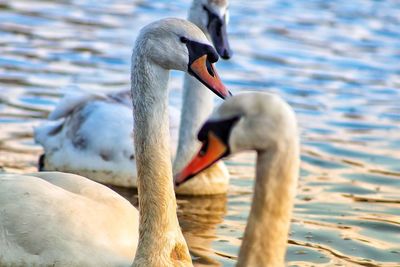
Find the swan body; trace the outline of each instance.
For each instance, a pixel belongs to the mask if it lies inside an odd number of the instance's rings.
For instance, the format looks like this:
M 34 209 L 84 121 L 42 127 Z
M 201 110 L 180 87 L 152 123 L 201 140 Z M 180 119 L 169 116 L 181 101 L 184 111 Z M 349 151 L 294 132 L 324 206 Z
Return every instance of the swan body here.
M 106 187 L 83 177 L 77 175 L 55 172 L 43 172 L 31 174 L 1 174 L 0 179 L 0 266 L 48 266 L 59 263 L 55 266 L 130 266 L 134 257 L 138 241 L 138 211 L 125 199 Z M 88 262 L 88 255 L 97 255 L 93 257 Z
M 209 74 L 208 66 L 214 71 L 212 64 L 218 57 L 201 30 L 189 22 L 177 19 L 162 19 L 143 28 L 137 40 L 132 58 L 132 92 L 138 96 L 135 101 L 135 124 L 141 127 L 135 133 L 135 147 L 138 157 L 138 188 L 140 216 L 135 208 L 126 200 L 110 189 L 102 185 L 81 176 L 57 172 L 44 172 L 24 175 L 18 174 L 0 174 L 0 266 L 145 266 L 149 267 L 168 266 L 191 266 L 191 259 L 177 219 L 168 138 L 167 89 L 169 70 L 174 69 L 193 72 L 211 89 L 223 97 L 229 93 L 219 80 L 217 73 Z M 198 49 L 194 55 L 190 45 L 196 45 Z M 180 40 L 179 36 L 187 38 L 185 44 Z M 81 100 L 77 96 L 76 103 Z
M 48 122 L 35 129 L 35 141 L 44 147 L 44 154 L 41 170 L 52 170 L 69 172 L 81 175 L 102 183 L 126 187 L 137 187 L 137 175 L 134 148 L 132 144 L 132 131 L 135 127 L 132 123 L 132 104 L 129 90 L 109 94 L 89 93 L 78 93 L 65 96 L 54 110 L 50 113 Z M 182 113 L 173 106 L 169 107 L 171 157 L 175 162 L 174 169 L 180 169 L 193 156 L 197 149 L 196 131 L 209 115 L 213 108 L 214 95 L 201 83 L 189 74 L 185 74 Z M 209 40 L 213 39 L 219 53 L 225 58 L 229 58 L 231 54 L 226 35 L 227 1 L 203 0 L 194 0 L 191 6 L 189 14 L 189 20 L 195 23 L 205 34 Z M 224 163 L 220 162 L 177 190 L 177 194 L 197 195 L 226 193 L 229 182 L 229 173 Z M 223 34 L 218 38 L 216 32 L 221 26 Z M 180 128 L 180 121 L 183 122 Z
M 296 117 L 293 111 L 286 102 L 276 95 L 264 93 L 245 93 L 233 97 L 224 102 L 200 130 L 198 137 L 204 144 L 197 156 L 191 161 L 175 179 L 177 185 L 181 184 L 203 169 L 211 165 L 217 160 L 228 155 L 247 150 L 255 150 L 257 154 L 256 171 L 256 177 L 253 200 L 238 258 L 237 266 L 242 267 L 268 266 L 277 267 L 284 266 L 284 259 L 293 204 L 296 192 L 299 169 L 299 146 Z
M 132 104 L 126 101 L 132 99 L 126 95 L 130 91 L 113 94 L 71 94 L 64 98 L 56 109 L 50 114 L 50 118 L 57 120 L 64 117 L 64 121 L 52 121 L 35 129 L 35 141 L 45 146 L 44 170 L 53 170 L 78 174 L 101 183 L 127 187 L 137 187 L 135 158 L 132 143 Z M 178 118 L 180 113 L 176 108 L 170 106 L 169 113 L 171 147 L 176 147 L 178 140 L 179 122 Z M 171 153 L 172 158 L 175 153 Z

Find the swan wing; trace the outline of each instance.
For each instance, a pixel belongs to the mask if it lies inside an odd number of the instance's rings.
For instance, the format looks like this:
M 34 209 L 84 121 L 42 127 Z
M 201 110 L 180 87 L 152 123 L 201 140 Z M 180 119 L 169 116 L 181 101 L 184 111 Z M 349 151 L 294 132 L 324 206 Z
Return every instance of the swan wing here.
M 121 186 L 136 187 L 136 167 L 132 135 L 134 128 L 132 117 L 132 104 L 128 104 L 130 100 L 130 91 L 123 91 L 111 94 L 103 98 L 82 97 L 75 101 L 74 109 L 70 111 L 64 119 L 56 121 L 49 121 L 35 129 L 35 141 L 43 146 L 45 154 L 45 170 L 55 170 L 76 173 L 99 182 Z M 172 151 L 175 152 L 178 141 L 180 112 L 176 107 L 170 107 L 170 123 L 171 143 Z
M 90 93 L 84 93 L 80 92 L 78 93 L 74 93 L 66 94 L 60 101 L 54 110 L 49 114 L 48 119 L 51 120 L 57 120 L 61 118 L 67 117 L 69 115 L 78 107 L 89 101 L 96 99 L 106 99 L 107 96 L 102 94 Z
M 57 266 L 97 266 L 124 265 L 128 266 L 132 262 L 137 245 L 138 231 L 138 212 L 129 202 L 108 188 L 77 175 L 57 173 L 38 173 L 28 175 L 4 174 L 0 176 L 0 265 L 11 266 L 23 264 L 30 266 L 48 266 L 57 263 Z

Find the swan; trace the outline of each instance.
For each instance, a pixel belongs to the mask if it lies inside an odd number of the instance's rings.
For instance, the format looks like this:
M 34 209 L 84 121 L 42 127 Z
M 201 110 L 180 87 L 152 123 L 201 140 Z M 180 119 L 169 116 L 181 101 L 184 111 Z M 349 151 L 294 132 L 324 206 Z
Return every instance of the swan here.
M 130 90 L 128 90 L 109 94 L 88 93 L 68 94 L 63 98 L 55 109 L 49 116 L 50 121 L 41 126 L 35 128 L 35 141 L 44 147 L 44 155 L 41 159 L 42 170 L 53 171 L 63 171 L 78 174 L 99 182 L 112 185 L 127 187 L 137 187 L 134 149 L 131 144 L 132 127 Z M 196 138 L 196 131 L 206 119 L 213 108 L 214 95 L 206 89 L 204 85 L 191 75 L 186 74 L 184 80 L 182 114 L 175 106 L 170 106 L 169 111 L 170 130 L 172 153 L 171 157 L 175 159 L 174 169 L 180 169 L 195 153 L 199 145 Z M 197 25 L 214 44 L 218 53 L 224 58 L 228 58 L 232 55 L 227 38 L 226 23 L 228 16 L 227 1 L 205 0 L 194 0 L 190 8 L 189 19 Z M 200 174 L 186 185 L 177 189 L 178 194 L 200 195 L 225 193 L 228 187 L 229 181 L 228 171 L 224 163 L 220 162 L 215 167 Z
M 271 266 L 275 267 L 284 266 L 284 259 L 293 204 L 296 192 L 299 170 L 299 146 L 296 117 L 293 111 L 286 102 L 276 95 L 257 92 L 259 93 L 243 93 L 226 100 L 200 130 L 198 136 L 203 145 L 198 154 L 192 160 L 175 178 L 175 182 L 178 186 L 197 173 L 213 164 L 217 160 L 232 154 L 247 150 L 255 150 L 257 154 L 256 167 L 256 175 L 252 205 L 239 254 L 237 266 L 241 267 L 246 266 Z
M 123 266 L 191 266 L 191 259 L 177 219 L 171 162 L 169 158 L 167 101 L 167 88 L 170 69 L 189 71 L 209 88 L 222 97 L 227 97 L 229 93 L 220 80 L 212 65 L 219 57 L 201 31 L 191 23 L 181 19 L 163 19 L 149 25 L 142 29 L 137 39 L 132 57 L 131 82 L 131 91 L 136 97 L 134 103 L 135 110 L 134 119 L 138 129 L 134 135 L 138 172 L 139 213 L 128 201 L 107 187 L 78 175 L 55 172 L 42 172 L 31 174 L 0 174 L 0 266 Z

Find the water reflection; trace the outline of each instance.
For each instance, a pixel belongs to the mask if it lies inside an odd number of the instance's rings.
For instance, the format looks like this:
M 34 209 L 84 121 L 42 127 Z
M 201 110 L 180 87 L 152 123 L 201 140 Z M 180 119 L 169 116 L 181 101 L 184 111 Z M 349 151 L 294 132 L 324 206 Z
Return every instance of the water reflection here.
M 288 266 L 398 266 L 400 255 L 399 238 L 400 150 L 400 77 L 399 57 L 400 45 L 400 4 L 394 0 L 317 1 L 255 0 L 250 2 L 231 0 L 230 34 L 235 55 L 232 60 L 218 63 L 221 76 L 234 93 L 245 90 L 264 90 L 279 93 L 294 107 L 298 115 L 302 141 L 302 169 L 287 256 Z M 29 172 L 36 170 L 38 157 L 43 150 L 32 141 L 32 128 L 43 121 L 64 93 L 72 91 L 109 92 L 129 88 L 129 68 L 132 43 L 140 27 L 156 18 L 171 16 L 185 17 L 189 1 L 86 1 L 0 1 L 0 171 Z M 227 161 L 232 178 L 228 195 L 214 198 L 178 198 L 179 217 L 197 266 L 234 266 L 251 201 L 253 180 L 253 154 L 242 154 Z M 171 101 L 180 106 L 181 75 L 173 72 L 171 79 Z M 136 192 L 115 189 L 137 205 Z
M 222 222 L 226 213 L 227 198 L 225 194 L 218 196 L 196 197 L 178 197 L 178 205 L 179 209 L 178 216 L 183 232 L 191 253 L 194 258 L 194 262 L 196 266 L 221 266 L 221 264 L 216 257 L 216 253 L 213 251 L 212 244 L 218 237 L 216 233 L 217 226 Z
M 221 266 L 221 264 L 216 257 L 217 252 L 213 251 L 212 244 L 218 237 L 216 233 L 217 226 L 223 221 L 227 210 L 227 196 L 224 194 L 220 195 L 199 197 L 181 196 L 177 195 L 178 213 L 178 219 L 191 253 L 196 266 Z M 138 197 L 136 189 L 130 189 L 114 186 L 109 186 L 114 190 L 126 198 L 136 207 L 138 207 Z

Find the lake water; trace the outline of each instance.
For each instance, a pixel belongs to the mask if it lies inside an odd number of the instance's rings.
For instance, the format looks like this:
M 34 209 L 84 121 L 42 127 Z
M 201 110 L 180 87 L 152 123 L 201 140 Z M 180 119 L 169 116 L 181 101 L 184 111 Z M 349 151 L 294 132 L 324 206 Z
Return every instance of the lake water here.
M 232 60 L 219 62 L 217 67 L 223 80 L 234 93 L 250 90 L 276 92 L 283 96 L 297 112 L 301 130 L 302 150 L 301 175 L 291 228 L 287 258 L 288 266 L 400 266 L 400 24 L 400 2 L 395 0 L 378 1 L 366 0 L 341 1 L 305 0 L 259 0 L 247 1 L 231 0 L 229 33 L 234 55 Z M 61 1 L 0 0 L 0 169 L 9 172 L 27 172 L 36 170 L 37 157 L 43 151 L 32 140 L 32 127 L 42 123 L 63 94 L 75 90 L 108 92 L 128 88 L 131 47 L 140 27 L 155 19 L 172 16 L 185 18 L 190 1 L 65 0 Z M 234 266 L 251 201 L 254 166 L 252 154 L 242 154 L 226 160 L 233 180 L 228 195 L 209 198 L 182 198 L 178 199 L 180 220 L 197 266 Z M 173 72 L 170 101 L 180 104 L 181 74 Z M 134 202 L 136 197 L 121 191 Z

